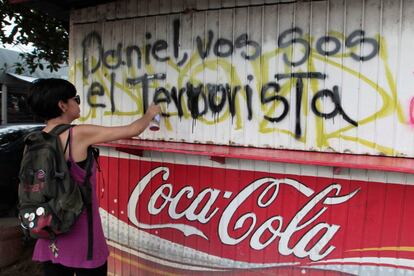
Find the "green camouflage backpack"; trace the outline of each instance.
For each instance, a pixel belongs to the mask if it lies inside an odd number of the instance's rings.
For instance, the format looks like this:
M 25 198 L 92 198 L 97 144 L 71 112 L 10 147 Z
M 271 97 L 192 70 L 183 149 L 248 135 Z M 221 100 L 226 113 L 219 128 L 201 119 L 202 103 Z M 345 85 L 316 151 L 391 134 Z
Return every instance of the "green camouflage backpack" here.
M 72 178 L 67 164 L 65 160 L 62 144 L 59 138 L 60 134 L 72 126 L 70 125 L 59 125 L 50 132 L 36 131 L 27 135 L 25 139 L 25 149 L 21 164 L 19 176 L 20 181 L 19 186 L 19 216 L 24 232 L 34 238 L 43 238 L 51 240 L 51 250 L 57 257 L 57 249 L 54 243 L 56 235 L 68 232 L 81 213 L 85 204 L 90 203 L 90 185 L 86 185 L 81 188 Z M 91 169 L 92 157 L 88 149 L 87 168 L 87 176 L 85 179 L 89 179 Z

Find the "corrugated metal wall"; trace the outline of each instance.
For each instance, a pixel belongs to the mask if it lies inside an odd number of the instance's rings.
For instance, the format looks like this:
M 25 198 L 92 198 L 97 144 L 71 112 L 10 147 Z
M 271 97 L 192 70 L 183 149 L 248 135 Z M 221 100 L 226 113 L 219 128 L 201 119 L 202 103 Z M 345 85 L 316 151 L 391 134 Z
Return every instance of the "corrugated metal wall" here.
M 154 100 L 161 103 L 167 116 L 163 118 L 160 132 L 145 132 L 142 138 L 189 142 L 366 154 L 381 154 L 391 156 L 414 156 L 414 99 L 412 39 L 414 31 L 414 2 L 410 0 L 340 0 L 280 3 L 284 1 L 121 1 L 73 12 L 71 19 L 70 52 L 71 77 L 83 98 L 82 121 L 107 125 L 115 125 L 127 123 L 140 116 L 147 105 Z

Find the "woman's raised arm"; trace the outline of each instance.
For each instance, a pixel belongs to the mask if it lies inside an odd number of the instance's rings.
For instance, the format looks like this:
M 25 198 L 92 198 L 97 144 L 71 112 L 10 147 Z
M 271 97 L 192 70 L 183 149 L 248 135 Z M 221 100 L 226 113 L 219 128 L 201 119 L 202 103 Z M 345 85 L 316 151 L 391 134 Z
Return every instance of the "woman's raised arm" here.
M 139 135 L 147 128 L 151 121 L 155 116 L 161 112 L 159 105 L 151 104 L 146 113 L 141 118 L 136 120 L 130 124 L 122 126 L 109 127 L 94 125 L 87 124 L 83 125 L 79 125 L 75 128 L 76 133 L 77 141 L 87 146 L 95 144 L 108 142 L 120 139 L 130 138 Z

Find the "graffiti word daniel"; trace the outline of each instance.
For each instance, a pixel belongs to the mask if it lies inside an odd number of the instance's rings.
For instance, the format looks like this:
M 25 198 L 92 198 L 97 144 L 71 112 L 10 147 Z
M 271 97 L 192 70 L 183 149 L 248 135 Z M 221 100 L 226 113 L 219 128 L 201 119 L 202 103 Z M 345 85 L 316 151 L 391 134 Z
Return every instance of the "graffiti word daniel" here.
M 208 223 L 214 216 L 219 216 L 217 233 L 221 242 L 226 245 L 237 245 L 248 238 L 250 247 L 256 250 L 263 250 L 279 238 L 278 251 L 281 255 L 287 256 L 292 254 L 298 258 L 309 257 L 313 262 L 323 259 L 334 250 L 336 246 L 328 245 L 341 226 L 316 220 L 327 210 L 329 205 L 335 205 L 345 203 L 358 193 L 359 189 L 345 195 L 340 195 L 341 185 L 334 183 L 318 193 L 301 183 L 292 179 L 277 179 L 268 177 L 258 179 L 249 184 L 235 195 L 231 192 L 211 188 L 207 188 L 196 195 L 192 186 L 185 186 L 173 195 L 173 184 L 166 183 L 157 188 L 151 187 L 153 191 L 148 203 L 148 213 L 156 216 L 166 209 L 172 221 L 184 218 L 191 222 Z M 244 202 L 250 200 L 253 193 L 259 189 L 263 190 L 256 200 L 257 207 L 268 208 L 273 203 L 277 201 L 279 189 L 283 185 L 290 186 L 310 200 L 300 208 L 290 221 L 285 221 L 282 215 L 271 216 L 265 221 L 259 222 L 255 213 L 240 209 Z M 140 196 L 154 177 L 161 173 L 163 181 L 168 181 L 169 175 L 169 167 L 157 167 L 141 179 L 131 194 L 128 204 L 128 218 L 137 227 L 143 229 L 175 229 L 187 236 L 196 235 L 208 240 L 208 236 L 199 229 L 191 225 L 176 223 L 154 224 L 146 224 L 137 220 L 136 211 Z M 220 213 L 220 207 L 213 207 L 219 196 L 230 201 Z M 302 229 L 306 229 L 306 233 L 295 243 L 291 239 L 294 234 Z M 240 236 L 236 237 L 232 234 L 236 229 L 240 232 L 241 226 L 248 226 Z M 184 209 L 182 198 L 192 201 Z M 321 203 L 325 205 L 317 211 L 315 206 Z M 231 226 L 230 221 L 235 221 L 235 225 Z M 336 196 L 327 196 L 334 192 Z M 177 206 L 180 206 L 180 212 L 177 211 Z M 203 201 L 203 206 L 198 205 Z

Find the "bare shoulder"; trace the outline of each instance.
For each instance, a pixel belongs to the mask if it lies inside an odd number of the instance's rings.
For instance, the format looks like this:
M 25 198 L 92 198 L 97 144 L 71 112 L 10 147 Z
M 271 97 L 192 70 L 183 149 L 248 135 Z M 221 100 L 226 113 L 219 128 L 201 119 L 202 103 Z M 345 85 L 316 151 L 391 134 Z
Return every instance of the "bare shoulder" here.
M 79 136 L 86 136 L 95 135 L 106 130 L 111 127 L 100 126 L 91 124 L 82 124 L 78 125 L 75 125 L 73 128 L 73 132 L 75 133 Z
M 72 128 L 72 132 L 75 139 L 80 141 L 85 140 L 85 138 L 98 131 L 100 127 L 95 125 L 89 124 L 82 124 L 78 125 L 74 125 Z

